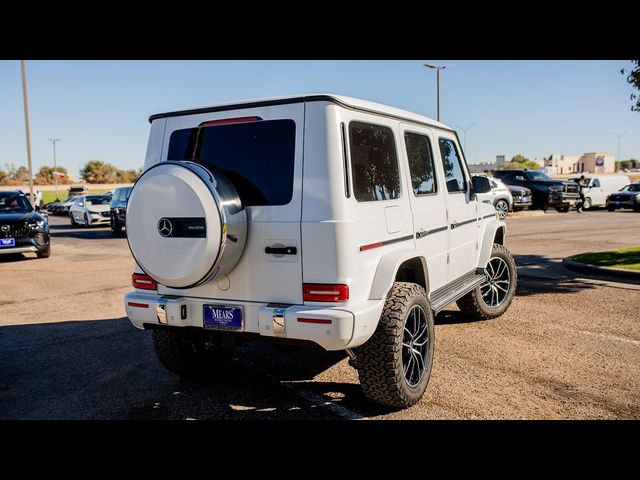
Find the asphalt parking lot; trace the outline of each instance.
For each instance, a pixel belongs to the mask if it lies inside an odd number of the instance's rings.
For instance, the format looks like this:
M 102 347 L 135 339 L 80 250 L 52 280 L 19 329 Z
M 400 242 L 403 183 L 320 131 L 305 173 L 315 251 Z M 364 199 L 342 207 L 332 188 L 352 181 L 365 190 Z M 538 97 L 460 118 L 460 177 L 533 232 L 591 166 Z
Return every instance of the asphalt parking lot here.
M 396 411 L 370 405 L 360 391 L 356 372 L 348 365 L 344 354 L 305 350 L 283 355 L 269 344 L 255 343 L 239 348 L 228 371 L 204 384 L 187 383 L 166 372 L 154 357 L 150 332 L 135 330 L 124 317 L 123 296 L 129 289 L 133 262 L 124 235 L 114 236 L 107 228 L 70 228 L 67 219 L 51 217 L 52 257 L 38 260 L 34 255 L 0 256 L 0 419 L 460 419 L 535 419 L 640 418 L 640 285 L 570 272 L 560 265 L 562 258 L 571 254 L 640 245 L 640 213 L 599 211 L 582 213 L 526 212 L 508 218 L 508 246 L 518 263 L 519 283 L 515 300 L 506 315 L 492 321 L 474 322 L 463 316 L 454 305 L 436 318 L 436 354 L 430 384 L 423 400 L 408 410 Z

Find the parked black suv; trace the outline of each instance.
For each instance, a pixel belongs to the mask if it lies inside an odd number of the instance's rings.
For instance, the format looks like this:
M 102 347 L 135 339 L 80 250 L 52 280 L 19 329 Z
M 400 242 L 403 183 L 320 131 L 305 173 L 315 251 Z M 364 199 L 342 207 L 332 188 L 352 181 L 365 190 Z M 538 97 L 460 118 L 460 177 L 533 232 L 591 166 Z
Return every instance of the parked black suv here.
M 34 210 L 27 196 L 19 191 L 0 191 L 0 254 L 21 253 L 35 252 L 39 258 L 45 258 L 50 256 L 50 242 L 48 221 L 46 217 Z
M 517 170 L 499 170 L 494 172 L 494 177 L 498 178 L 508 185 L 526 187 L 532 191 L 532 207 L 546 211 L 550 206 L 561 212 L 567 212 L 571 206 L 575 205 L 579 201 L 578 185 L 574 182 L 570 182 L 552 179 L 545 174 L 539 171 Z
M 117 233 L 121 232 L 123 226 L 125 226 L 126 218 L 126 208 L 128 200 L 132 187 L 123 187 L 115 189 L 110 205 L 110 224 L 112 232 Z

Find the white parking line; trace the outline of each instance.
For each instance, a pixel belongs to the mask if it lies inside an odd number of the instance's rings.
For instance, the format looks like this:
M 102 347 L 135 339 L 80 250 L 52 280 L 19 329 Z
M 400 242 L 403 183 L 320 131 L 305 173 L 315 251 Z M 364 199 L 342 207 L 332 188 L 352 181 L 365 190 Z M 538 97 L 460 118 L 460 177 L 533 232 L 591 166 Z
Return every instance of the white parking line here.
M 576 330 L 579 332 L 587 335 L 599 337 L 622 342 L 629 343 L 635 345 L 640 345 L 640 341 L 626 338 L 604 333 L 600 333 L 583 330 Z

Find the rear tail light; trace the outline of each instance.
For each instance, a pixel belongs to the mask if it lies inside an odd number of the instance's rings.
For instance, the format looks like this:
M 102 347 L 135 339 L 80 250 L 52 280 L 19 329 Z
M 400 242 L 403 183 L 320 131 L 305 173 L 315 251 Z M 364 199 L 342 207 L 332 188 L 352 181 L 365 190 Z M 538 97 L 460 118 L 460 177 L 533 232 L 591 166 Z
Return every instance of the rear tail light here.
M 303 301 L 326 302 L 334 302 L 345 301 L 349 299 L 349 286 L 342 284 L 303 284 Z
M 134 288 L 146 290 L 157 290 L 157 284 L 150 276 L 143 274 L 138 274 L 134 273 L 132 276 L 132 285 Z

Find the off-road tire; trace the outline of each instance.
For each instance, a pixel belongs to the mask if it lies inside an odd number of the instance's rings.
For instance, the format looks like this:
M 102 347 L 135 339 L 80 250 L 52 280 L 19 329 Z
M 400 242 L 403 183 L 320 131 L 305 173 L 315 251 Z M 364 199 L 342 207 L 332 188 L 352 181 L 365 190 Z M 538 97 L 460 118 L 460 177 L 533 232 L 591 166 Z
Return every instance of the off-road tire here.
M 233 350 L 207 345 L 204 338 L 186 335 L 181 332 L 154 330 L 153 335 L 154 348 L 157 357 L 165 369 L 183 378 L 190 380 L 202 380 L 228 364 L 232 357 Z
M 434 326 L 432 310 L 423 287 L 414 283 L 396 282 L 387 298 L 383 311 L 373 336 L 363 345 L 355 349 L 356 361 L 355 363 L 364 394 L 370 401 L 387 406 L 405 408 L 416 404 L 422 397 L 428 385 L 433 362 L 434 344 Z M 402 349 L 404 326 L 411 309 L 417 305 L 421 306 L 426 318 L 428 339 L 425 366 L 420 381 L 412 388 L 405 378 L 403 370 Z
M 509 251 L 504 246 L 494 243 L 490 259 L 498 257 L 504 260 L 509 270 L 510 282 L 507 295 L 503 302 L 495 308 L 490 307 L 484 302 L 481 292 L 481 288 L 484 284 L 479 286 L 458 300 L 457 305 L 463 313 L 473 318 L 480 320 L 485 320 L 495 318 L 501 316 L 509 307 L 513 299 L 515 293 L 517 282 L 517 274 L 515 262 Z

